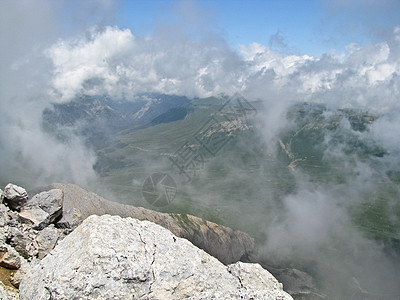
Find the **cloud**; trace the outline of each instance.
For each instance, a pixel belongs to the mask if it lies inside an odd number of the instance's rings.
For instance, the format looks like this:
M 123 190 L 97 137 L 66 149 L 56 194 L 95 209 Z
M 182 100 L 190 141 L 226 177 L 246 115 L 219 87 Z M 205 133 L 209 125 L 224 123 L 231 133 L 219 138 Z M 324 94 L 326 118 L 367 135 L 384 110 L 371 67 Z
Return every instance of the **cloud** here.
M 41 116 L 43 109 L 53 102 L 57 101 L 53 94 L 48 92 L 52 90 L 52 62 L 44 53 L 58 38 L 77 31 L 74 20 L 65 20 L 70 16 L 75 16 L 77 12 L 84 14 L 99 6 L 97 1 L 85 1 L 84 8 L 78 4 L 82 1 L 67 2 L 42 0 L 38 1 L 11 1 L 5 0 L 0 2 L 0 29 L 2 53 L 0 60 L 0 110 L 2 114 L 0 121 L 0 157 L 1 173 L 0 180 L 3 185 L 10 181 L 25 185 L 27 188 L 56 181 L 81 182 L 84 186 L 90 181 L 95 179 L 95 174 L 92 168 L 95 158 L 93 152 L 86 148 L 77 136 L 72 138 L 70 144 L 61 144 L 43 132 L 41 126 Z M 89 24 L 94 25 L 89 17 Z M 106 3 L 111 1 L 102 1 Z
M 389 105 L 397 102 L 399 65 L 399 29 L 396 27 L 388 41 L 362 47 L 355 44 L 349 45 L 345 54 L 339 56 L 332 53 L 323 55 L 319 58 L 308 56 L 284 55 L 260 44 L 242 45 L 240 54 L 234 51 L 223 42 L 205 40 L 195 41 L 188 38 L 177 39 L 166 36 L 136 37 L 127 29 L 122 30 L 116 27 L 107 27 L 99 31 L 92 29 L 88 34 L 72 39 L 59 41 L 49 49 L 48 54 L 54 65 L 53 89 L 63 99 L 68 99 L 77 93 L 100 94 L 106 93 L 114 97 L 130 97 L 139 92 L 154 91 L 162 93 L 204 97 L 221 93 L 232 93 L 235 89 L 259 99 L 268 94 L 287 94 L 297 99 L 332 102 L 332 98 L 336 98 L 337 106 L 357 106 L 361 105 L 382 109 L 382 100 Z M 375 100 L 379 94 L 381 99 L 378 107 Z

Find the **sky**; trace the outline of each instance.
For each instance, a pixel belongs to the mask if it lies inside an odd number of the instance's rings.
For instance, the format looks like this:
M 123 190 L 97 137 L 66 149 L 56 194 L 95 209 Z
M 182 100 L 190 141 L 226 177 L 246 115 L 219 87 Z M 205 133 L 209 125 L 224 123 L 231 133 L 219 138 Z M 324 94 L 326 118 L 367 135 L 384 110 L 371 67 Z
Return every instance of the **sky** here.
M 339 53 L 343 53 L 347 44 L 354 43 L 364 45 L 370 42 L 382 41 L 390 30 L 395 26 L 400 24 L 400 2 L 395 0 L 335 0 L 331 1 L 323 0 L 269 0 L 265 1 L 253 0 L 246 1 L 238 0 L 224 0 L 214 1 L 210 0 L 188 1 L 155 0 L 149 1 L 130 1 L 124 0 L 118 9 L 115 21 L 118 26 L 131 29 L 135 35 L 148 35 L 153 33 L 160 24 L 167 23 L 180 18 L 193 18 L 185 23 L 198 22 L 201 15 L 201 26 L 220 34 L 234 48 L 255 42 L 272 47 L 282 52 L 301 55 L 305 54 L 319 56 L 334 50 Z M 191 10 L 187 17 L 181 16 Z

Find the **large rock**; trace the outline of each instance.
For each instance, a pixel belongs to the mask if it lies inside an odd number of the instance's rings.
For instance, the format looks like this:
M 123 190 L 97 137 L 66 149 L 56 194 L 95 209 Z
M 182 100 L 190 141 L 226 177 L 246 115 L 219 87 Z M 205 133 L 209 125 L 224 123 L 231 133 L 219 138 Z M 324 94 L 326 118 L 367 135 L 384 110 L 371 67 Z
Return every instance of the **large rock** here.
M 40 230 L 41 229 L 50 224 L 50 215 L 39 207 L 25 207 L 19 214 L 18 213 L 20 222 L 28 225 L 32 226 L 32 228 Z
M 9 227 L 7 233 L 7 240 L 8 244 L 12 246 L 23 258 L 29 259 L 36 256 L 38 252 L 37 248 L 37 244 L 35 238 L 36 232 L 32 231 L 25 231 L 24 228 Z
M 63 234 L 62 230 L 55 228 L 53 224 L 50 225 L 39 232 L 35 239 L 38 247 L 38 252 L 37 257 L 40 259 L 44 258 L 56 245 L 59 240 L 63 238 Z
M 15 210 L 20 211 L 21 209 L 25 204 L 28 200 L 28 195 L 25 189 L 19 186 L 9 183 L 5 188 L 3 194 L 4 200 L 8 205 L 11 209 Z
M 63 202 L 63 191 L 59 189 L 50 189 L 52 190 L 39 193 L 34 196 L 25 204 L 29 207 L 38 207 L 44 211 L 49 214 L 50 222 L 54 222 L 56 218 L 60 216 L 62 212 Z
M 20 268 L 23 259 L 22 258 L 16 250 L 10 246 L 6 244 L 2 244 L 1 246 L 0 244 L 0 265 L 9 269 L 16 269 Z
M 4 227 L 8 222 L 9 221 L 9 217 L 8 215 L 6 206 L 0 203 L 0 227 Z
M 151 222 L 105 215 L 105 216 L 91 216 L 56 246 L 51 253 L 31 267 L 23 278 L 20 285 L 20 299 L 180 299 L 186 298 L 201 299 L 293 299 L 282 290 L 282 285 L 266 270 L 255 264 L 237 263 L 226 267 L 216 259 L 184 239 L 177 237 L 167 230 Z
M 313 277 L 306 273 L 297 269 L 292 269 L 288 268 L 282 269 L 271 268 L 270 270 L 273 274 L 280 282 L 284 283 L 285 290 L 293 296 L 299 299 L 323 299 L 326 297 L 318 292 L 316 283 Z
M 77 226 L 86 218 L 91 215 L 118 215 L 124 217 L 132 217 L 141 220 L 147 220 L 158 224 L 171 231 L 177 236 L 186 238 L 194 244 L 220 260 L 223 263 L 228 264 L 240 260 L 243 256 L 247 256 L 254 248 L 254 239 L 244 232 L 237 231 L 227 227 L 210 222 L 194 216 L 186 215 L 162 213 L 139 207 L 131 206 L 109 201 L 94 193 L 89 192 L 76 185 L 68 184 L 55 183 L 47 187 L 40 188 L 30 193 L 33 194 L 54 189 L 59 189 L 63 191 L 64 195 L 62 217 L 57 222 L 58 227 L 74 229 Z

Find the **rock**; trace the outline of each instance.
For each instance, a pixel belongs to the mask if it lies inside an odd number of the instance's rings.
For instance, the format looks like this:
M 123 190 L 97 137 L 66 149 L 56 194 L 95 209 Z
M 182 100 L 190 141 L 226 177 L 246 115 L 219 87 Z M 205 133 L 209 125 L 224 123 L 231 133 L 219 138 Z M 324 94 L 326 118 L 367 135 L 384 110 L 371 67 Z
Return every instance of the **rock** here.
M 321 299 L 325 297 L 318 294 L 317 286 L 313 277 L 306 273 L 297 269 L 286 268 L 284 269 L 275 269 L 271 268 L 271 271 L 276 278 L 285 285 L 285 290 L 293 296 L 299 297 L 299 299 L 306 298 Z
M 225 264 L 229 264 L 240 260 L 243 256 L 247 256 L 254 248 L 254 239 L 244 232 L 234 230 L 228 227 L 224 226 L 190 215 L 174 214 L 169 214 L 176 222 L 175 226 L 170 226 L 169 229 L 176 235 L 187 239 L 197 246 L 218 259 Z
M 40 230 L 41 229 L 50 224 L 50 215 L 39 207 L 25 207 L 19 214 L 19 218 L 20 222 L 28 225 L 32 226 L 32 228 Z
M 10 245 L 23 257 L 27 259 L 34 257 L 37 255 L 37 247 L 36 243 L 34 239 L 35 233 L 33 232 L 31 233 L 23 231 L 15 227 L 9 227 L 7 239 Z
M 50 191 L 42 192 L 34 196 L 25 204 L 29 207 L 38 207 L 44 211 L 49 214 L 49 221 L 50 223 L 54 222 L 56 218 L 60 216 L 62 212 L 63 200 L 63 191 L 59 189 L 51 189 Z
M 255 264 L 238 263 L 226 266 L 185 239 L 177 237 L 167 230 L 151 222 L 105 215 L 106 216 L 92 216 L 88 218 L 54 248 L 51 254 L 31 266 L 20 283 L 20 299 L 180 299 L 186 298 L 201 299 L 293 299 L 282 289 L 282 285 L 266 270 Z
M 1 227 L 5 226 L 8 222 L 9 221 L 9 217 L 8 215 L 6 206 L 4 204 L 0 204 L 0 227 Z
M 10 246 L 6 244 L 4 244 L 0 246 L 0 266 L 2 266 L 9 269 L 16 269 L 20 268 L 22 259 L 21 257 L 16 250 L 15 250 Z
M 28 200 L 28 195 L 25 189 L 16 185 L 9 183 L 5 188 L 3 194 L 4 199 L 5 201 L 11 209 L 15 210 L 20 211 L 21 209 L 25 204 Z
M 139 207 L 132 206 L 109 201 L 96 194 L 87 191 L 76 185 L 68 184 L 54 183 L 52 185 L 38 189 L 35 192 L 47 191 L 53 189 L 61 189 L 64 194 L 62 218 L 56 222 L 56 227 L 74 229 L 87 217 L 94 214 L 99 215 L 107 214 L 125 217 L 132 217 L 141 220 L 147 220 L 158 224 L 171 231 L 176 235 L 187 239 L 197 246 L 219 259 L 223 263 L 228 264 L 240 260 L 243 256 L 247 256 L 254 249 L 254 239 L 247 234 L 227 227 L 210 222 L 194 216 L 186 215 L 162 213 Z
M 3 201 L 3 192 L 0 188 L 0 205 Z
M 0 299 L 4 300 L 8 300 L 12 299 L 10 298 L 8 293 L 7 292 L 4 288 L 3 285 L 0 284 Z
M 36 238 L 36 240 L 38 247 L 38 258 L 41 259 L 45 257 L 55 246 L 56 245 L 58 240 L 62 238 L 63 235 L 62 230 L 55 228 L 53 224 L 49 226 L 40 231 Z
M 71 231 L 81 224 L 84 219 L 82 215 L 78 209 L 74 208 L 64 212 L 61 220 L 57 222 L 57 226 L 60 228 L 68 229 Z
M 10 278 L 10 282 L 15 288 L 19 288 L 20 283 L 22 279 L 26 274 L 29 268 L 29 263 L 24 260 L 22 260 L 22 262 L 21 266 L 16 272 L 12 274 Z

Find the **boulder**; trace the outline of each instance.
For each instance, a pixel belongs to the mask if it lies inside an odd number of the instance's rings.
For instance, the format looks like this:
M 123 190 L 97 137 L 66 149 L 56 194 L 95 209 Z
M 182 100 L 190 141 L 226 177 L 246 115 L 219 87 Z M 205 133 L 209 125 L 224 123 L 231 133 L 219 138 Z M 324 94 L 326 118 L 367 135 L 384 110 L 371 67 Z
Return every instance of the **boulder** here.
M 0 203 L 4 202 L 3 201 L 3 192 L 0 188 Z
M 9 221 L 9 217 L 8 215 L 6 206 L 4 204 L 0 204 L 0 227 L 5 227 L 3 226 L 7 225 L 8 221 Z
M 51 254 L 31 265 L 20 283 L 20 299 L 172 299 L 181 299 L 186 298 L 203 299 L 293 299 L 290 295 L 283 291 L 282 286 L 268 271 L 255 264 L 238 263 L 226 266 L 185 239 L 177 237 L 164 228 L 148 221 L 106 215 L 102 216 L 92 216 L 88 218 L 54 248 Z
M 9 269 L 16 269 L 20 268 L 22 259 L 21 257 L 16 250 L 10 246 L 6 244 L 2 244 L 1 246 L 0 244 L 0 266 L 2 266 Z
M 8 205 L 11 209 L 15 210 L 20 211 L 23 206 L 25 205 L 28 200 L 28 195 L 25 189 L 19 186 L 9 183 L 5 188 L 3 194 L 4 200 Z
M 16 227 L 8 227 L 8 233 L 7 240 L 10 245 L 24 258 L 29 259 L 37 255 L 37 247 L 36 243 L 34 239 L 35 235 L 35 232 L 28 232 L 23 230 Z
M 38 248 L 38 252 L 37 257 L 40 259 L 44 258 L 55 246 L 57 243 L 64 235 L 62 230 L 58 229 L 52 224 L 51 225 L 47 227 L 40 231 L 36 237 L 36 241 Z
M 59 189 L 51 189 L 51 190 L 39 193 L 34 196 L 27 202 L 26 207 L 38 207 L 44 211 L 49 214 L 49 221 L 50 223 L 54 222 L 56 218 L 60 216 L 62 212 L 63 202 L 63 191 Z
M 310 298 L 315 299 L 322 299 L 326 297 L 320 294 L 317 289 L 317 285 L 313 277 L 306 273 L 297 269 L 293 269 L 289 268 L 281 269 L 271 268 L 270 270 L 277 279 L 285 285 L 285 290 L 293 296 L 295 296 L 300 299 L 306 299 Z
M 17 215 L 19 215 L 19 219 L 21 223 L 26 224 L 32 226 L 32 228 L 40 230 L 41 229 L 50 224 L 50 215 L 39 207 L 26 207 Z

